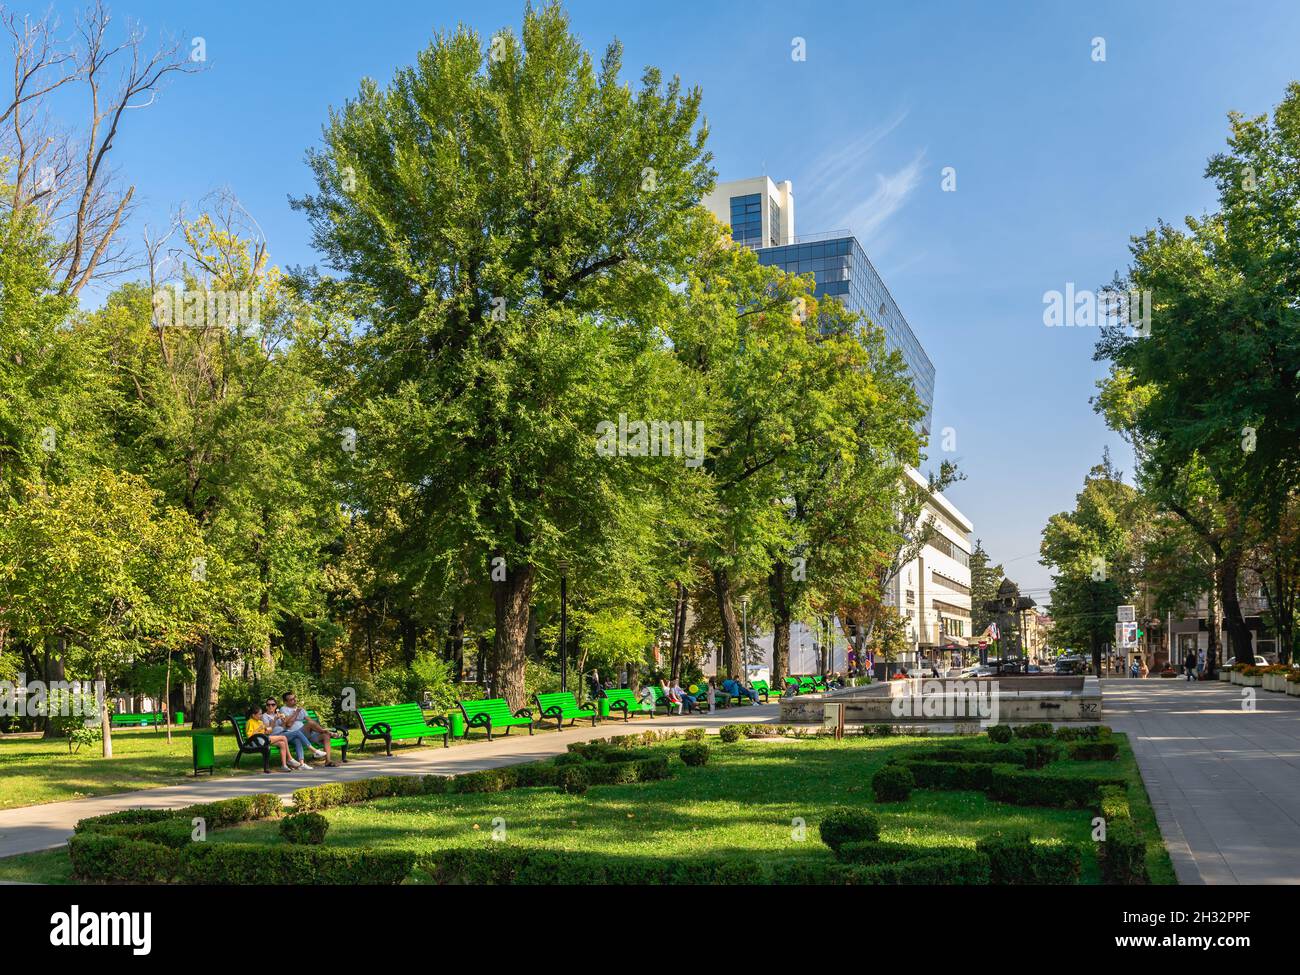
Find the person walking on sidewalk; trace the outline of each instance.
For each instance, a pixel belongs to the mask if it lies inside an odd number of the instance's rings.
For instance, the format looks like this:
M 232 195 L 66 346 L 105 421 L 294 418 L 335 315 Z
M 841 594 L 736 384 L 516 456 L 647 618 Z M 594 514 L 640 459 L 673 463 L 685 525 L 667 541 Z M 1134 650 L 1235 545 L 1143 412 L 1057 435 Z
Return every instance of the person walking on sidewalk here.
M 1187 681 L 1196 681 L 1196 669 L 1198 660 L 1198 656 L 1194 650 L 1189 650 L 1185 658 L 1184 665 Z

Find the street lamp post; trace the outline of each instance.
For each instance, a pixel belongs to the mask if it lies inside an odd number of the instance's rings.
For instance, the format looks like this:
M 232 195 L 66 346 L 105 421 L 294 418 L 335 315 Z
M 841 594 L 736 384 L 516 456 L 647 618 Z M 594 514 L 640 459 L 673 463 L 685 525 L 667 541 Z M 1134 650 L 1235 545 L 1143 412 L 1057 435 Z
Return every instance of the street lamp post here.
M 570 565 L 568 559 L 563 559 L 558 562 L 560 577 L 561 617 L 560 628 L 560 691 L 567 691 L 567 575 Z

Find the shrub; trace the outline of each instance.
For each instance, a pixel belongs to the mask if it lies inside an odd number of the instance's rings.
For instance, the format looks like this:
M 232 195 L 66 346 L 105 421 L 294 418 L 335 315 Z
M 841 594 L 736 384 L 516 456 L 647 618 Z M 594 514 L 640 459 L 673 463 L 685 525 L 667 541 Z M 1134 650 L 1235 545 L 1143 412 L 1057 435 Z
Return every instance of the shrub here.
M 1111 741 L 1078 741 L 1070 744 L 1069 749 L 1070 758 L 1077 761 L 1114 760 L 1118 757 L 1118 743 Z
M 424 794 L 443 794 L 450 791 L 450 784 L 451 777 L 442 775 L 430 774 L 423 776 L 421 780 Z
M 1105 840 L 1098 846 L 1098 860 L 1104 882 L 1110 884 L 1132 885 L 1145 884 L 1149 882 L 1146 866 L 1146 844 L 1131 818 L 1119 817 L 1105 821 Z
M 1033 842 L 1026 831 L 1007 834 L 998 833 L 977 841 L 976 850 L 988 858 L 990 866 L 990 883 L 997 885 L 1077 884 L 1081 866 L 1081 852 L 1074 844 Z
M 1123 818 L 1127 819 L 1131 818 L 1131 813 L 1127 795 L 1127 789 L 1119 786 L 1104 786 L 1099 790 L 1098 803 L 1098 809 L 1103 819 L 1108 821 Z
M 287 817 L 280 822 L 279 830 L 282 837 L 291 844 L 320 845 L 323 841 L 329 825 L 328 821 L 318 813 L 306 812 Z
M 512 768 L 498 768 L 459 774 L 452 779 L 451 791 L 457 793 L 494 793 L 513 788 L 516 782 L 517 772 Z
M 863 865 L 875 865 L 885 863 L 896 863 L 904 860 L 926 858 L 932 855 L 942 855 L 943 851 L 901 843 L 884 841 L 856 841 L 843 843 L 834 855 L 842 862 Z
M 1124 786 L 1124 780 L 1097 776 L 1067 776 L 1017 770 L 1008 766 L 996 766 L 993 770 L 988 793 L 991 798 L 1014 804 L 1051 806 L 1065 808 L 1094 806 L 1098 801 L 1100 787 L 1108 785 Z
M 309 811 L 327 808 L 343 804 L 345 800 L 344 788 L 342 783 L 329 783 L 324 785 L 295 790 L 293 794 L 294 808 L 299 811 Z
M 1041 739 L 1053 737 L 1053 728 L 1051 724 L 1046 722 L 1039 722 L 1014 727 L 1014 736 L 1023 739 Z
M 144 884 L 170 882 L 175 878 L 180 868 L 180 851 L 155 843 L 128 839 L 108 833 L 91 831 L 73 835 L 68 842 L 68 852 L 74 876 L 82 881 L 139 883 Z M 190 844 L 197 847 L 208 844 Z
M 824 816 L 819 825 L 819 832 L 822 842 L 834 851 L 838 851 L 841 846 L 846 843 L 879 840 L 879 824 L 876 816 L 868 810 L 849 807 L 838 807 L 832 809 Z
M 475 847 L 441 850 L 422 858 L 417 868 L 435 883 L 469 885 L 625 885 L 738 884 L 835 885 L 928 883 L 933 885 L 988 883 L 988 859 L 972 850 L 927 851 L 926 856 L 897 863 L 883 862 L 869 867 L 808 857 L 774 858 L 767 856 L 750 859 L 727 856 L 697 856 L 685 859 L 656 856 L 628 856 L 522 848 L 505 843 Z
M 861 732 L 868 737 L 889 737 L 893 735 L 893 726 L 889 724 L 876 724 L 874 725 L 864 725 Z
M 991 726 L 987 730 L 987 736 L 993 743 L 1005 744 L 1011 742 L 1013 735 L 1013 729 L 1008 725 L 1000 724 Z
M 722 726 L 719 730 L 718 736 L 723 743 L 733 743 L 739 740 L 744 734 L 744 728 L 740 725 L 733 724 Z
M 1096 740 L 1110 737 L 1112 731 L 1108 726 L 1094 725 L 1086 726 L 1067 726 L 1056 729 L 1055 738 L 1062 741 L 1089 740 Z
M 679 755 L 684 764 L 694 767 L 704 766 L 709 759 L 710 751 L 709 746 L 701 741 L 689 741 L 680 746 Z
M 181 855 L 181 880 L 186 884 L 253 885 L 290 883 L 300 885 L 306 876 L 316 885 L 382 885 L 399 884 L 409 876 L 414 864 L 414 855 L 408 851 L 374 851 L 305 846 L 269 846 L 250 844 L 190 844 Z
M 581 795 L 587 792 L 590 784 L 590 778 L 586 768 L 579 766 L 567 766 L 562 769 L 560 776 L 559 788 L 561 792 L 571 795 Z
M 971 744 L 954 745 L 916 753 L 918 759 L 924 760 L 959 763 L 1010 764 L 1031 768 L 1036 759 L 1034 750 L 1031 745 L 1023 744 L 1000 745 L 978 742 Z
M 683 733 L 683 737 L 689 741 L 702 741 L 706 734 L 705 729 L 699 727 L 686 729 Z
M 898 802 L 908 800 L 916 783 L 912 772 L 906 767 L 900 764 L 887 764 L 874 774 L 871 783 L 876 802 Z
M 530 763 L 516 767 L 516 787 L 555 786 L 559 784 L 564 764 L 540 763 Z
M 989 763 L 977 763 L 930 761 L 906 761 L 901 763 L 911 772 L 918 787 L 945 790 L 965 790 L 986 791 L 991 786 L 993 769 L 999 767 Z

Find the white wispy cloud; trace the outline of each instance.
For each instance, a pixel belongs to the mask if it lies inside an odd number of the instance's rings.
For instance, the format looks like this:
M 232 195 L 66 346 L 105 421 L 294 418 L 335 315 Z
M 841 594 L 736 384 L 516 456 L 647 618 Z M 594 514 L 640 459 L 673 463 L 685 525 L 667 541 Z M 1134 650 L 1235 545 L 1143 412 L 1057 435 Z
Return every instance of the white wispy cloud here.
M 876 237 L 894 214 L 898 212 L 921 183 L 926 152 L 920 149 L 908 163 L 891 172 L 879 172 L 873 160 L 874 150 L 906 120 L 910 110 L 903 108 L 880 124 L 869 128 L 847 142 L 818 156 L 808 167 L 800 180 L 805 193 L 800 201 L 816 225 L 810 226 L 807 217 L 800 221 L 811 232 L 840 229 L 849 229 L 865 243 Z M 875 187 L 863 197 L 864 187 Z
M 870 195 L 853 206 L 846 215 L 846 223 L 859 239 L 865 242 L 871 240 L 890 219 L 894 214 L 898 212 L 921 183 L 923 172 L 925 153 L 922 149 L 906 165 L 888 174 L 875 173 L 875 189 Z

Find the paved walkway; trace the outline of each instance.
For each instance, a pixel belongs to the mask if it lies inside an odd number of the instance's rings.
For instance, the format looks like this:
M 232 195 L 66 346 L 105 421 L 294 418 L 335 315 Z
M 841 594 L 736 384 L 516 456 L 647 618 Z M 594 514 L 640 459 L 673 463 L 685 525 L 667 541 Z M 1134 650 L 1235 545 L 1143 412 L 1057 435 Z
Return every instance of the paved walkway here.
M 643 719 L 606 721 L 595 728 L 573 726 L 561 732 L 530 735 L 517 733 L 449 748 L 400 749 L 391 759 L 370 749 L 335 769 L 319 768 L 311 772 L 256 774 L 215 779 L 205 777 L 186 781 L 181 785 L 0 810 L 0 857 L 58 847 L 68 839 L 77 820 L 129 808 L 176 808 L 235 796 L 269 792 L 286 797 L 296 789 L 329 782 L 391 774 L 455 774 L 532 761 L 563 752 L 572 741 L 657 730 L 703 727 L 710 730 L 729 723 L 776 722 L 780 705 L 774 703 L 764 706 L 727 709 L 713 714 Z
M 1192 684 L 1175 679 L 1103 680 L 1105 722 L 1129 736 L 1180 884 L 1294 884 L 1300 881 L 1300 699 L 1255 688 L 1255 711 L 1242 710 L 1242 687 L 1217 682 Z

